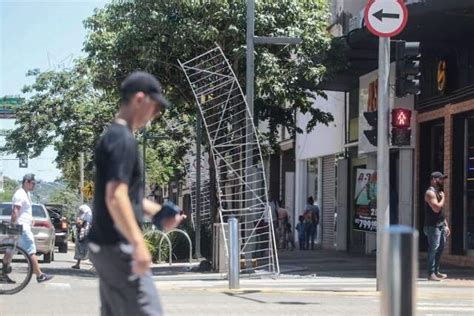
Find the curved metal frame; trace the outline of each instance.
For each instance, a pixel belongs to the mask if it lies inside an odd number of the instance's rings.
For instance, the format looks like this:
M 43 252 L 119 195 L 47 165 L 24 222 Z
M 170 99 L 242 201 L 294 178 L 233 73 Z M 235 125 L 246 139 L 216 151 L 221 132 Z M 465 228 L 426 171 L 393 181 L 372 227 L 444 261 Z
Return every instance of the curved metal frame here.
M 157 233 L 161 234 L 164 238 L 161 239 L 159 244 L 158 247 L 158 259 L 160 263 L 161 261 L 161 247 L 163 240 L 167 240 L 169 247 L 169 265 L 172 265 L 172 244 L 169 238 L 165 233 L 161 231 L 156 229 L 157 230 L 152 230 L 144 234 L 144 236 L 148 236 L 146 235 L 153 233 Z
M 175 228 L 167 232 L 166 235 L 169 235 L 170 233 L 177 232 L 182 234 L 187 238 L 189 245 L 189 262 L 192 263 L 192 243 L 191 239 L 187 233 L 187 232 L 184 231 L 180 229 Z
M 220 47 L 216 45 L 217 47 L 188 61 L 182 63 L 178 61 L 185 74 L 187 80 L 190 85 L 202 116 L 207 134 L 213 153 L 216 152 L 216 159 L 213 159 L 215 170 L 219 170 L 218 159 L 221 158 L 232 170 L 232 167 L 224 158 L 216 147 L 214 143 L 219 137 L 219 129 L 221 125 L 221 121 L 219 121 L 215 135 L 215 140 L 211 135 L 209 128 L 206 122 L 204 111 L 199 97 L 231 84 L 228 97 L 225 103 L 224 113 L 226 111 L 230 98 L 232 89 L 237 88 L 243 101 L 239 104 L 245 103 L 245 107 L 244 112 L 246 113 L 245 124 L 248 133 L 253 137 L 252 144 L 256 146 L 260 160 L 259 164 L 264 168 L 260 143 L 256 134 L 257 132 L 252 120 L 252 116 L 246 102 L 245 96 L 232 68 Z M 254 199 L 259 200 L 266 210 L 269 221 L 269 237 L 268 244 L 270 267 L 272 267 L 273 272 L 279 274 L 279 266 L 275 235 L 273 224 L 272 213 L 269 209 L 265 173 L 262 171 L 262 175 L 264 186 L 264 194 L 260 196 L 248 182 L 249 176 L 236 175 L 240 178 L 243 188 L 243 192 L 251 192 L 255 195 Z M 216 56 L 208 58 L 223 66 L 228 69 L 229 73 L 218 73 L 218 71 L 212 70 L 213 66 L 208 69 L 201 69 L 189 64 L 201 58 L 217 51 L 221 60 L 215 60 Z M 197 92 L 196 89 L 202 89 L 194 84 L 209 77 L 209 75 L 217 75 L 218 79 L 203 90 Z M 246 246 L 251 243 L 252 236 L 255 236 L 257 226 L 255 226 L 241 247 L 240 251 L 241 255 Z M 216 183 L 219 197 L 224 194 L 224 189 L 221 185 L 220 175 L 216 171 Z M 202 72 L 204 78 L 190 80 L 189 70 Z M 219 198 L 219 213 L 222 225 L 224 224 L 222 199 Z M 222 228 L 223 237 L 225 241 L 225 247 L 227 255 L 229 255 L 229 251 L 225 234 Z M 264 217 L 263 213 L 259 220 L 260 222 Z M 223 119 L 223 111 L 219 120 Z M 246 208 L 250 211 L 253 210 L 247 206 Z M 202 65 L 205 61 L 197 65 Z

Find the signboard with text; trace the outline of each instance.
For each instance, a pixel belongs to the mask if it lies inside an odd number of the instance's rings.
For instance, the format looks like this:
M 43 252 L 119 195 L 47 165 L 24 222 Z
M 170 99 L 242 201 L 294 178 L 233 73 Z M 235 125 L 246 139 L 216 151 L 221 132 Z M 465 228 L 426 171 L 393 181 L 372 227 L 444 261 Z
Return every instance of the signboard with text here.
M 0 98 L 0 118 L 15 118 L 15 108 L 19 107 L 21 105 L 21 101 L 20 98 L 10 97 L 2 97 L 4 98 Z
M 369 232 L 376 232 L 377 222 L 376 215 L 377 199 L 376 201 L 377 191 L 377 180 L 376 171 L 371 169 L 357 169 L 356 175 L 355 192 L 354 198 L 355 208 L 353 223 L 353 229 Z

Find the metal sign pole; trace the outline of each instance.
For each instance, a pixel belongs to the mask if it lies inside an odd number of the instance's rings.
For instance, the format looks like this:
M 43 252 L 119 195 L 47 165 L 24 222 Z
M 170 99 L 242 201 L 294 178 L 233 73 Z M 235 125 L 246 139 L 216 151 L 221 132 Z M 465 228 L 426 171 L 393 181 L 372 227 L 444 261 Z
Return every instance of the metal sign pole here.
M 385 288 L 382 282 L 383 272 L 383 258 L 388 255 L 384 240 L 385 236 L 384 231 L 389 225 L 389 154 L 388 131 L 389 100 L 389 83 L 390 61 L 390 37 L 379 37 L 379 43 L 378 90 L 378 119 L 377 164 L 377 257 L 377 290 L 383 290 Z
M 202 127 L 202 118 L 200 113 L 197 113 L 196 132 L 196 189 L 196 212 L 195 235 L 195 255 L 196 259 L 200 259 L 202 257 L 201 252 L 201 210 L 202 206 L 201 199 L 201 157 Z

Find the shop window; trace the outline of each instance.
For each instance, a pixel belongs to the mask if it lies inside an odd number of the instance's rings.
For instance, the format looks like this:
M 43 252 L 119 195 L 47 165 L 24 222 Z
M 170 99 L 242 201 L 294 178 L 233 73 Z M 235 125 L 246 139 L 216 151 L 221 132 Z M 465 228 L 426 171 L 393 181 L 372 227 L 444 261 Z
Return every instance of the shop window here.
M 307 172 L 308 176 L 307 181 L 308 181 L 307 186 L 307 197 L 312 196 L 316 201 L 318 198 L 318 180 L 319 162 L 318 158 L 314 158 L 316 159 L 312 159 L 308 160 L 307 167 Z M 320 201 L 317 202 L 320 203 Z
M 441 119 L 420 124 L 419 132 L 420 136 L 419 149 L 419 164 L 418 175 L 419 179 L 418 212 L 417 229 L 423 232 L 423 228 L 425 219 L 425 206 L 424 195 L 430 183 L 430 174 L 434 171 L 444 171 L 444 120 Z M 419 247 L 420 251 L 426 251 L 427 245 L 426 236 L 423 234 L 419 234 Z
M 349 94 L 348 115 L 347 122 L 348 141 L 349 143 L 358 141 L 359 127 L 359 88 L 350 91 Z
M 474 118 L 467 118 L 466 127 L 466 142 L 465 173 L 465 186 L 466 190 L 465 194 L 464 218 L 465 240 L 465 245 L 467 254 L 474 255 Z

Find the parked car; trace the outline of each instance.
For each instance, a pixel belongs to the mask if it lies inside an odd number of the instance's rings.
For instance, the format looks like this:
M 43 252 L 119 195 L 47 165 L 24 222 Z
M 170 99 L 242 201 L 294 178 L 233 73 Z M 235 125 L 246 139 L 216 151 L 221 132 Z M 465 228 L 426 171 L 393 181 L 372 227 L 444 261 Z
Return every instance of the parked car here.
M 68 240 L 70 228 L 69 222 L 65 216 L 65 212 L 64 205 L 58 204 L 44 204 L 48 212 L 52 222 L 55 229 L 55 246 L 57 246 L 60 253 L 67 253 L 68 249 Z
M 54 260 L 55 231 L 51 219 L 45 206 L 41 204 L 33 204 L 32 209 L 33 221 L 32 230 L 34 237 L 37 250 L 37 255 L 43 255 L 43 260 L 45 263 L 49 263 Z M 11 222 L 12 203 L 0 203 L 0 221 Z

